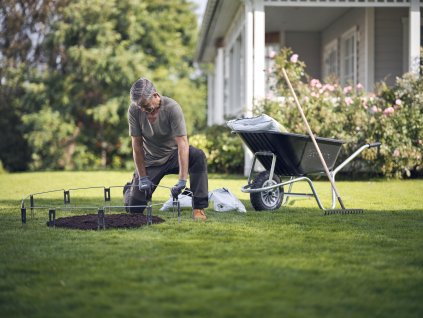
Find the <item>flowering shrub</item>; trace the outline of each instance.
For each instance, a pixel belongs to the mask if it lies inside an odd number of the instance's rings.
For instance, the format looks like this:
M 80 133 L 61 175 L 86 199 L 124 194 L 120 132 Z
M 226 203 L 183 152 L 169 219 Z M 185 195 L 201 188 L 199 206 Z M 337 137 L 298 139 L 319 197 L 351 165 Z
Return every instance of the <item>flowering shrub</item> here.
M 353 161 L 350 168 L 351 172 L 369 171 L 390 177 L 401 177 L 421 174 L 423 167 L 422 161 L 423 145 L 423 79 L 413 74 L 405 74 L 402 78 L 398 78 L 396 86 L 390 89 L 384 82 L 378 85 L 377 94 L 367 93 L 360 83 L 354 86 L 348 85 L 343 87 L 336 82 L 330 83 L 323 83 L 316 79 L 311 78 L 304 72 L 305 64 L 289 49 L 284 49 L 274 57 L 275 65 L 271 74 L 272 89 L 275 93 L 269 96 L 255 107 L 255 114 L 265 113 L 279 121 L 291 132 L 306 134 L 306 130 L 291 93 L 282 74 L 282 67 L 286 70 L 310 125 L 316 135 L 344 140 L 346 144 L 339 157 L 339 162 L 349 156 L 362 144 L 380 141 L 383 145 L 378 149 L 373 149 L 363 152 L 361 156 Z

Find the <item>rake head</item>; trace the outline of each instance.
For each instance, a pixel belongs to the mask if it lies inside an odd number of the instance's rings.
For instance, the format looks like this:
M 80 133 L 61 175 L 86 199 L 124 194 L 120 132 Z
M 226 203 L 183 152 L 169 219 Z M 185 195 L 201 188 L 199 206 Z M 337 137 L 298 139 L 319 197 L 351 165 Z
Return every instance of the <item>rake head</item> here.
M 325 210 L 324 215 L 341 214 L 359 214 L 364 212 L 363 209 L 332 209 L 330 210 Z

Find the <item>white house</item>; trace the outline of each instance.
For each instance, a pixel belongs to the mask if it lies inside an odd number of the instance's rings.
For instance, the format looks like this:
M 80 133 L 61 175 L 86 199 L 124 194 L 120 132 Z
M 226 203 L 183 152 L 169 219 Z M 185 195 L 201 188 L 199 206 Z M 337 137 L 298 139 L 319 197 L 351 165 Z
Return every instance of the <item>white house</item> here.
M 253 103 L 266 95 L 266 70 L 270 63 L 269 54 L 271 50 L 276 51 L 285 46 L 291 47 L 307 65 L 307 73 L 316 78 L 323 79 L 330 74 L 337 75 L 342 84 L 349 83 L 361 83 L 368 91 L 372 91 L 376 82 L 384 80 L 393 85 L 395 77 L 409 71 L 418 72 L 420 60 L 421 32 L 421 19 L 420 8 L 423 4 L 423 0 L 208 0 L 201 28 L 197 50 L 197 62 L 212 64 L 208 76 L 208 125 L 225 123 L 225 118 L 252 114 Z

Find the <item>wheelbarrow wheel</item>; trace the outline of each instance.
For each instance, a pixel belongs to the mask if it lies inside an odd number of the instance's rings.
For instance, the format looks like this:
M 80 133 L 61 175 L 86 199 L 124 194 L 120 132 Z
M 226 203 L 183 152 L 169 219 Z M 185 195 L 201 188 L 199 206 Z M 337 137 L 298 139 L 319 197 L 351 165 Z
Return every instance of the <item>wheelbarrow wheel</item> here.
M 274 210 L 278 209 L 281 205 L 283 197 L 283 187 L 277 187 L 270 190 L 254 193 L 250 193 L 250 200 L 252 205 L 254 209 L 258 211 L 267 210 Z M 271 186 L 280 183 L 280 178 L 276 175 L 273 176 L 273 180 L 269 180 L 269 171 L 265 171 L 258 174 L 253 180 L 251 188 L 256 189 Z

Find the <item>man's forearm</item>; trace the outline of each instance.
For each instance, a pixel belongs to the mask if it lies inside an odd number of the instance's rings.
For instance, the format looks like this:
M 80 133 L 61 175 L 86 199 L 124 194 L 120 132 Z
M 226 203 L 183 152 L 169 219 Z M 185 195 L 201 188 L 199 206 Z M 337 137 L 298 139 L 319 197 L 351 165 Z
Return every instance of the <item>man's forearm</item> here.
M 133 155 L 134 163 L 139 176 L 141 176 L 140 177 L 148 175 L 146 173 L 145 164 L 144 151 L 142 145 L 142 141 L 140 142 L 139 140 L 133 139 L 132 141 Z
M 189 156 L 189 144 L 186 136 L 181 136 L 183 137 L 177 137 L 178 150 L 179 172 L 179 179 L 182 180 L 187 180 L 188 176 Z

